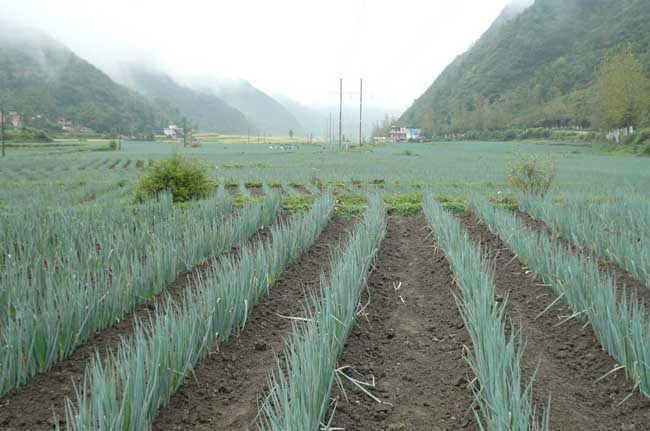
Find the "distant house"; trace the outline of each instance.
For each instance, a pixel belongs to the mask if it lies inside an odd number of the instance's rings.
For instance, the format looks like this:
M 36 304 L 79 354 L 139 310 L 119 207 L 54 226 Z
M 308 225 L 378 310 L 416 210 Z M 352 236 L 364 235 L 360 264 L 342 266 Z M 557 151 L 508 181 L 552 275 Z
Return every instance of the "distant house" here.
M 393 126 L 391 129 L 390 137 L 393 142 L 424 142 L 424 137 L 422 134 L 422 130 L 418 128 L 414 128 L 397 126 Z
M 72 132 L 76 133 L 83 132 L 92 132 L 92 130 L 84 126 L 73 123 L 71 120 L 61 118 L 57 121 L 62 131 L 67 132 Z
M 180 128 L 176 125 L 169 125 L 169 126 L 163 129 L 163 131 L 164 135 L 168 138 L 174 139 L 178 138 L 182 136 L 182 132 Z
M 21 128 L 22 126 L 22 118 L 19 113 L 18 113 L 14 111 L 10 111 L 5 113 L 5 118 L 2 118 L 2 114 L 0 112 L 0 122 L 4 122 L 5 124 L 9 124 L 13 127 L 16 128 Z
M 72 131 L 74 126 L 71 120 L 63 119 L 63 118 L 58 120 L 58 123 L 61 128 L 62 131 Z

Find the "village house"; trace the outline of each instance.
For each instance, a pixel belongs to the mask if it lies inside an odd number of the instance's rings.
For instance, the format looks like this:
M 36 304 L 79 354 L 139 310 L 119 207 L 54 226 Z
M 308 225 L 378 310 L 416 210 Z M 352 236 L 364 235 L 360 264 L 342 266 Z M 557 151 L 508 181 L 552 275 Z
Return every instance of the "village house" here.
M 15 128 L 21 128 L 23 124 L 22 122 L 22 118 L 20 114 L 14 111 L 10 111 L 5 114 L 5 118 L 2 118 L 2 114 L 0 111 L 0 122 L 10 125 Z
M 167 138 L 176 139 L 181 137 L 182 135 L 182 130 L 176 125 L 169 125 L 169 126 L 163 129 L 163 133 Z
M 424 137 L 422 134 L 422 130 L 418 128 L 414 128 L 397 126 L 392 126 L 390 136 L 391 141 L 396 142 L 424 142 Z

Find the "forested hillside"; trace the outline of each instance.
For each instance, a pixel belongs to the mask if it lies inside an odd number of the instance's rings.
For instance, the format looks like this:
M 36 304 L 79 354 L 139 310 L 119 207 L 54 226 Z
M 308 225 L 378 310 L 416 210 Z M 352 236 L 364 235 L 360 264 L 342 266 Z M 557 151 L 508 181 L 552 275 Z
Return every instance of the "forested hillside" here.
M 277 101 L 262 91 L 245 81 L 228 83 L 215 83 L 210 86 L 214 93 L 232 106 L 245 114 L 251 123 L 252 127 L 251 132 L 281 136 L 288 136 L 290 129 L 297 136 L 305 136 L 305 130 L 293 114 Z
M 246 133 L 250 126 L 249 121 L 244 114 L 209 91 L 198 91 L 179 84 L 170 77 L 162 72 L 149 69 L 145 67 L 131 66 L 127 72 L 126 83 L 134 89 L 152 98 L 166 102 L 179 109 L 182 114 L 202 131 L 222 133 Z
M 3 23 L 0 33 L 0 102 L 6 110 L 20 112 L 24 125 L 53 130 L 62 130 L 58 120 L 66 120 L 77 126 L 83 126 L 102 133 L 144 134 L 149 135 L 155 130 L 179 118 L 178 112 L 167 104 L 156 103 L 114 82 L 105 74 L 89 63 L 77 56 L 60 43 L 40 33 Z
M 421 126 L 427 131 L 438 134 L 471 130 L 490 130 L 508 128 L 570 126 L 599 127 L 594 104 L 598 99 L 596 92 L 596 78 L 606 57 L 617 54 L 624 58 L 633 58 L 647 78 L 650 71 L 650 32 L 646 29 L 650 18 L 650 2 L 646 0 L 536 0 L 533 5 L 517 14 L 507 9 L 472 48 L 455 59 L 429 88 L 400 119 L 402 123 Z M 640 84 L 636 88 L 645 88 L 646 84 Z

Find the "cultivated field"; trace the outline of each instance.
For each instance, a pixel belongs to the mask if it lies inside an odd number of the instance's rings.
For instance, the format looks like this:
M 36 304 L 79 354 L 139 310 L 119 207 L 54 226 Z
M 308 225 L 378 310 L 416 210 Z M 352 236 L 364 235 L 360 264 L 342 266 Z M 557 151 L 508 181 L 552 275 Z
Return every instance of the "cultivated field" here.
M 368 146 L 341 152 L 326 145 L 252 144 L 215 141 L 184 150 L 172 142 L 124 142 L 121 151 L 104 151 L 105 142 L 67 142 L 10 147 L 0 169 L 0 430 L 252 430 L 275 431 L 358 430 L 650 430 L 650 209 L 650 161 L 646 158 L 600 155 L 587 146 L 540 143 L 445 143 Z M 134 203 L 133 190 L 139 172 L 176 151 L 207 162 L 216 187 L 212 196 L 201 201 L 175 205 L 167 194 L 146 203 Z M 507 185 L 506 168 L 514 153 L 540 153 L 556 159 L 559 175 L 546 198 L 521 194 Z

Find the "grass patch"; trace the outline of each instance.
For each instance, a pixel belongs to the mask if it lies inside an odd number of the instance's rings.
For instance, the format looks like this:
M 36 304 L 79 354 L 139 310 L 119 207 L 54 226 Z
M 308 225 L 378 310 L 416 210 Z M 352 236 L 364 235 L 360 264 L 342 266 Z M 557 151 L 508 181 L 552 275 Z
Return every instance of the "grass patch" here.
M 303 213 L 310 209 L 314 201 L 314 197 L 310 195 L 296 195 L 294 196 L 284 196 L 282 199 L 282 207 L 285 212 L 289 214 Z
M 519 210 L 519 204 L 517 200 L 513 197 L 509 196 L 492 196 L 487 200 L 494 205 L 511 211 L 515 211 Z

